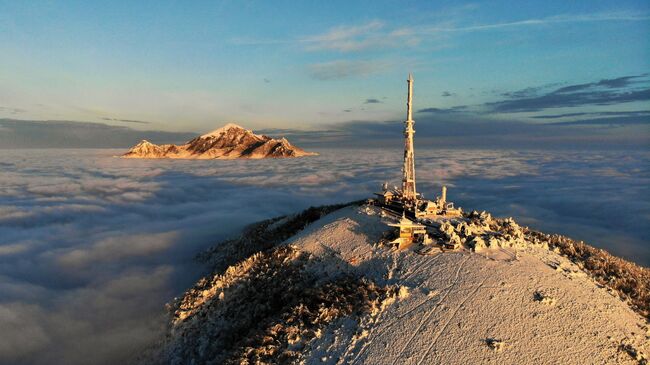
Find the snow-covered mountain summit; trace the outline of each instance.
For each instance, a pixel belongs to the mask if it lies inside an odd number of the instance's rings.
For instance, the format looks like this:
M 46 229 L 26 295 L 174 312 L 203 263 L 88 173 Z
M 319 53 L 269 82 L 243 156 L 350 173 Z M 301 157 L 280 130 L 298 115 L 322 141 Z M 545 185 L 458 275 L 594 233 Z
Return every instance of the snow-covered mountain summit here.
M 227 123 L 227 124 L 217 129 L 202 135 L 199 137 L 204 138 L 217 137 L 223 134 L 227 133 L 231 130 L 242 131 L 240 130 L 247 131 L 244 127 L 239 126 L 238 124 L 232 123 Z M 252 131 L 248 130 L 248 131 L 252 133 Z
M 555 364 L 647 364 L 649 329 L 644 316 L 650 314 L 644 287 L 648 282 L 648 270 L 566 237 L 545 234 L 518 225 L 512 218 L 498 219 L 487 213 L 470 212 L 461 217 L 439 218 L 436 238 L 447 242 L 453 236 L 465 242 L 460 250 L 420 250 L 413 247 L 401 250 L 387 243 L 396 234 L 385 223 L 397 219 L 374 205 L 354 204 L 309 208 L 301 213 L 260 222 L 247 228 L 239 238 L 222 242 L 200 255 L 200 259 L 214 269 L 168 306 L 170 319 L 167 335 L 142 364 L 384 364 L 513 364 L 532 363 Z
M 247 158 L 255 159 L 268 158 L 284 158 L 316 155 L 316 153 L 307 152 L 293 145 L 285 138 L 274 139 L 265 135 L 259 135 L 234 123 L 229 123 L 220 128 L 195 138 L 182 145 L 156 145 L 144 140 L 129 150 L 123 157 L 128 158 L 169 158 L 192 159 L 224 159 Z

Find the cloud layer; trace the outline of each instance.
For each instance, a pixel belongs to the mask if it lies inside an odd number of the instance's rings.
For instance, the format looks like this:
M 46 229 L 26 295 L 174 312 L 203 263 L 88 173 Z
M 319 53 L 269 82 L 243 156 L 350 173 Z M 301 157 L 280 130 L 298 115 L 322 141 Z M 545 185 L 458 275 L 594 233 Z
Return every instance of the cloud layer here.
M 5 119 L 0 119 L 0 148 L 92 148 L 129 147 L 134 145 L 144 138 L 148 138 L 161 143 L 181 143 L 197 136 L 197 133 L 183 133 L 159 131 L 141 131 L 122 126 L 116 126 L 99 123 L 67 121 L 40 121 Z M 120 120 L 105 118 L 107 120 L 141 124 L 149 122 L 130 120 Z
M 385 181 L 399 182 L 400 150 L 319 150 L 320 156 L 305 159 L 250 161 L 166 161 L 124 160 L 112 157 L 119 150 L 5 150 L 0 158 L 0 364 L 118 364 L 138 353 L 159 336 L 165 323 L 163 305 L 194 282 L 202 270 L 191 259 L 202 249 L 237 233 L 245 224 L 321 204 L 343 202 L 370 196 Z M 433 198 L 443 183 L 449 185 L 449 198 L 464 208 L 487 209 L 500 216 L 513 216 L 520 222 L 542 230 L 566 234 L 649 266 L 650 256 L 646 236 L 650 222 L 650 154 L 646 152 L 521 152 L 474 150 L 431 150 L 420 143 L 417 152 L 419 190 Z

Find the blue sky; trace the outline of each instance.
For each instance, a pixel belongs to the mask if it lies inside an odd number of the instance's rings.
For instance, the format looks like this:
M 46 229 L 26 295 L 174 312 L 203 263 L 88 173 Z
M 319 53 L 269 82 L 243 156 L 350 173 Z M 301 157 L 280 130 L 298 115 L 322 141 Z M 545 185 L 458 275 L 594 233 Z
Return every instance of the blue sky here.
M 352 121 L 378 122 L 404 119 L 405 77 L 410 70 L 415 75 L 415 98 L 416 118 L 462 114 L 465 119 L 500 120 L 537 123 L 543 115 L 560 116 L 551 120 L 563 122 L 609 116 L 601 113 L 624 112 L 617 117 L 650 110 L 648 91 L 650 64 L 650 4 L 645 1 L 610 1 L 468 2 L 334 1 L 322 2 L 268 1 L 178 2 L 8 1 L 0 1 L 0 118 L 90 121 L 146 129 L 197 132 L 213 129 L 230 120 L 251 128 L 325 129 Z M 495 107 L 514 100 L 531 99 L 539 108 Z M 572 86 L 584 86 L 566 102 L 556 102 L 566 94 L 558 90 Z

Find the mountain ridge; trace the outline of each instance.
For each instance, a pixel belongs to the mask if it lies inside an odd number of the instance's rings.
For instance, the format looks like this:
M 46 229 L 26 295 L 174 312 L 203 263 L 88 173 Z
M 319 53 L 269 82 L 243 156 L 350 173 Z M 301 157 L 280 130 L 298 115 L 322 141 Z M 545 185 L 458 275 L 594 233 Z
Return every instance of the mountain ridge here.
M 649 330 L 644 318 L 648 309 L 633 305 L 647 303 L 644 288 L 649 271 L 562 236 L 542 234 L 517 225 L 512 218 L 498 219 L 485 212 L 472 212 L 449 224 L 455 235 L 489 235 L 494 245 L 424 254 L 409 250 L 395 250 L 383 244 L 387 239 L 386 217 L 373 205 L 356 202 L 348 204 L 311 208 L 296 215 L 274 218 L 248 227 L 239 238 L 219 243 L 198 257 L 214 269 L 168 306 L 170 328 L 165 338 L 145 356 L 142 363 L 220 363 L 357 364 L 490 363 L 519 364 L 522 358 L 533 358 L 542 363 L 596 363 L 647 364 Z
M 222 127 L 192 139 L 182 145 L 165 144 L 157 145 L 144 139 L 121 157 L 126 158 L 145 158 L 156 159 L 160 158 L 183 159 L 236 159 L 289 158 L 318 155 L 315 153 L 306 151 L 293 145 L 285 138 L 276 139 L 263 135 L 259 135 L 234 123 L 228 123 Z

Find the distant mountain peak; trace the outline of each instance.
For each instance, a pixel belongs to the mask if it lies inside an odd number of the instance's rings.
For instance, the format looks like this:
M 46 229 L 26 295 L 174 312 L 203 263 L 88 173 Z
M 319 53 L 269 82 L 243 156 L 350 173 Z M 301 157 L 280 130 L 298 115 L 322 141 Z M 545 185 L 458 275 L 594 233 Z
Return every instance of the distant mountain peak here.
M 237 124 L 233 123 L 228 123 L 223 126 L 219 128 L 208 133 L 204 134 L 199 137 L 203 138 L 216 137 L 228 132 L 232 129 L 236 130 L 249 131 Z
M 234 123 L 228 123 L 222 127 L 195 138 L 182 145 L 156 145 L 144 139 L 122 156 L 126 158 L 164 158 L 187 159 L 227 159 L 246 158 L 250 159 L 273 158 L 284 158 L 316 155 L 316 153 L 307 152 L 291 144 L 286 138 L 274 139 L 264 135 L 258 135 L 249 130 Z

